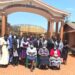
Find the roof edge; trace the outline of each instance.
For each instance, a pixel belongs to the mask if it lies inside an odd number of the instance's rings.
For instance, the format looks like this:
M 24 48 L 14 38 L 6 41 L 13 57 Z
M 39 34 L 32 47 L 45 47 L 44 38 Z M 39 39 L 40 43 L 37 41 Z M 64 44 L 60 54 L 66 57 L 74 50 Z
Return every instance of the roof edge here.
M 48 5 L 48 4 L 43 2 L 39 0 L 38 1 L 36 0 L 32 0 L 34 1 L 47 7 L 51 10 L 64 15 L 67 16 L 69 16 L 71 14 L 65 11 L 63 11 L 52 6 Z

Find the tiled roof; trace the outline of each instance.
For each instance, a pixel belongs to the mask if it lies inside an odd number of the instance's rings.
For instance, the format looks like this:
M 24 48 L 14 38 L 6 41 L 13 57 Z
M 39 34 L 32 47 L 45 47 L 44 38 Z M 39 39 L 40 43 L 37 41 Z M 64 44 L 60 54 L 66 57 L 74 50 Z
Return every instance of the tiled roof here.
M 74 29 L 75 29 L 75 23 L 68 22 L 67 25 Z

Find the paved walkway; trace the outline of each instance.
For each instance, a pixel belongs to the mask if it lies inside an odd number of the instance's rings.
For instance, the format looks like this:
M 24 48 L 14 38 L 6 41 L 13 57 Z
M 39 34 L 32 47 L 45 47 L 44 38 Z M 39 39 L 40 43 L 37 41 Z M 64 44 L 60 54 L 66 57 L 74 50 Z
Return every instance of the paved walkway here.
M 75 57 L 69 56 L 67 65 L 61 65 L 61 70 L 50 70 L 52 69 L 45 70 L 41 70 L 36 68 L 33 72 L 32 71 L 31 73 L 29 69 L 24 67 L 24 66 L 19 65 L 19 66 L 14 67 L 10 65 L 6 68 L 0 68 L 0 75 L 75 75 Z

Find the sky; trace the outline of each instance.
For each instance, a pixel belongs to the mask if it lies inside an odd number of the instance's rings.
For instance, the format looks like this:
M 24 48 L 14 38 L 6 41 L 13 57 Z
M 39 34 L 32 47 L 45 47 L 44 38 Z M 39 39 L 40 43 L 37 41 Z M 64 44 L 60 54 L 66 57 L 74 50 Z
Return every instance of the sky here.
M 47 31 L 47 23 L 48 23 L 47 19 L 42 16 L 32 13 L 26 12 L 15 12 L 17 13 L 13 13 L 9 15 L 8 16 L 8 23 L 10 23 L 11 25 L 15 25 L 19 24 L 17 25 L 24 24 L 28 24 L 33 25 L 40 26 L 46 29 Z M 53 6 L 57 8 L 68 12 L 72 14 L 69 16 L 69 21 L 72 21 L 70 22 L 75 21 L 75 0 L 41 0 L 44 2 L 48 4 L 49 5 Z

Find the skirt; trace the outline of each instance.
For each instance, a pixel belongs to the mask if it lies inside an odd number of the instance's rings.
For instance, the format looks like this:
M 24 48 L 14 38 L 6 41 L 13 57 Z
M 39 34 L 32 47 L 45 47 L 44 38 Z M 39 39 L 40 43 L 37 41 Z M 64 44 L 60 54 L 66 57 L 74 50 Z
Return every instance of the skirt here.
M 49 57 L 47 56 L 40 56 L 39 59 L 39 64 L 42 64 L 40 65 L 45 64 L 49 64 Z
M 21 53 L 21 58 L 26 58 L 26 50 L 23 49 Z

